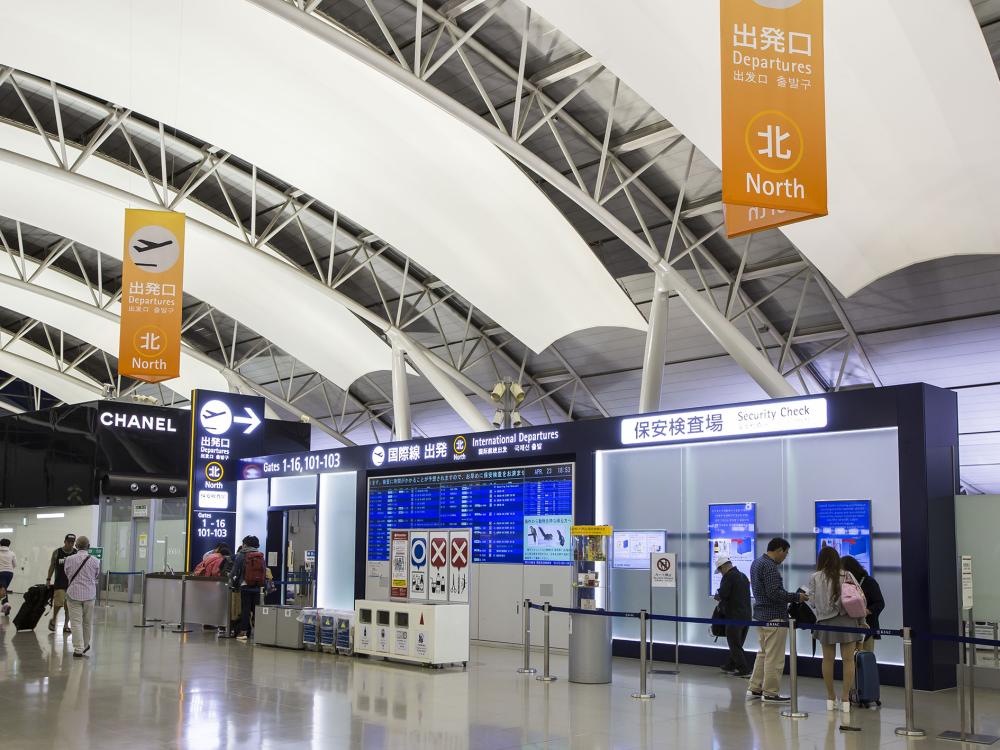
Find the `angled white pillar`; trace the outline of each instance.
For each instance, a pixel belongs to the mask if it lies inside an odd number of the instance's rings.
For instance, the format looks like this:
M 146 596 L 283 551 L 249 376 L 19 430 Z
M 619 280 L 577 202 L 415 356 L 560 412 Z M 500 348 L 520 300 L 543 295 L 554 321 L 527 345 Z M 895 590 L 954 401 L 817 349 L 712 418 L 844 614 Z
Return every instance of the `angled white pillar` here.
M 407 380 L 405 353 L 397 343 L 392 344 L 392 390 L 394 415 L 393 424 L 394 439 L 398 441 L 410 440 L 412 436 L 409 393 Z
M 640 413 L 651 413 L 659 410 L 665 363 L 665 357 L 669 304 L 669 291 L 664 285 L 660 274 L 655 274 L 643 364 L 639 409 Z

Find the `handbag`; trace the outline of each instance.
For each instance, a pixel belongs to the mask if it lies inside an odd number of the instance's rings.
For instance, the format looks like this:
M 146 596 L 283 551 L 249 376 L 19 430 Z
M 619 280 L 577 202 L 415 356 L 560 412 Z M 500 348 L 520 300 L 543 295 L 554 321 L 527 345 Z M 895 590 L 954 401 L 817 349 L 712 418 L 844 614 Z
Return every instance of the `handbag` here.
M 850 617 L 860 619 L 866 618 L 867 606 L 865 596 L 855 578 L 849 572 L 846 579 L 841 584 L 841 604 L 846 614 Z
M 726 625 L 719 623 L 712 623 L 710 627 L 711 631 L 711 635 L 717 639 L 726 636 Z M 711 619 L 725 619 L 725 615 L 721 603 L 715 606 Z

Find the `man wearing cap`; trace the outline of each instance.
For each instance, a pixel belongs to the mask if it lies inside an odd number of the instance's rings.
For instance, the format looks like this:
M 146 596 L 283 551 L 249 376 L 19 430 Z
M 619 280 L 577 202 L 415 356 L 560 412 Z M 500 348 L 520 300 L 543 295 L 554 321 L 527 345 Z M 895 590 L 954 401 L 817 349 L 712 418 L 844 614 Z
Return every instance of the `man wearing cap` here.
M 749 580 L 731 561 L 729 557 L 721 556 L 715 562 L 716 571 L 722 574 L 721 584 L 714 598 L 719 602 L 724 619 L 747 621 L 752 619 L 750 584 Z M 726 625 L 725 630 L 729 651 L 729 658 L 721 671 L 740 677 L 748 677 L 750 672 L 743 647 L 749 631 L 749 626 Z

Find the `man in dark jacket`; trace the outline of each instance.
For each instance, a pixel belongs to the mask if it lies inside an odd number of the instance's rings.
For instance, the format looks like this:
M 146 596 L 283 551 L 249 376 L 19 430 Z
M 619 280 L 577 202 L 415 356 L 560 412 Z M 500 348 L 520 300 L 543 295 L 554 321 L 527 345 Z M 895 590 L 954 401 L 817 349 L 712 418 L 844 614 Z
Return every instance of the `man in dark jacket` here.
M 724 619 L 748 621 L 752 619 L 750 588 L 749 579 L 733 565 L 728 557 L 723 556 L 716 559 L 716 570 L 723 575 L 720 586 L 715 598 L 720 604 Z M 725 629 L 729 652 L 729 659 L 721 670 L 739 677 L 748 677 L 750 673 L 743 647 L 749 631 L 749 626 L 727 625 Z
M 255 606 L 260 596 L 261 588 L 266 582 L 263 555 L 259 550 L 259 539 L 252 535 L 244 537 L 242 545 L 234 560 L 231 576 L 231 589 L 240 592 L 241 602 L 241 616 L 236 638 L 241 641 L 247 641 L 252 631 Z M 256 565 L 250 560 L 257 557 Z M 255 575 L 250 572 L 261 571 Z

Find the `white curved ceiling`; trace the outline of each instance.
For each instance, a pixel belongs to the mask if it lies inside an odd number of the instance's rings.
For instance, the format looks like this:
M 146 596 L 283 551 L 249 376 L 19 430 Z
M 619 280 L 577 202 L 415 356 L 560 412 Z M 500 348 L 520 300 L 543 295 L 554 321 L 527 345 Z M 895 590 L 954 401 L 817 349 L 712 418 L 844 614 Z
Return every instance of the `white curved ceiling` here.
M 21 0 L 5 3 L 0 35 L 1 62 L 82 90 L 170 124 L 245 158 L 350 216 L 408 254 L 537 352 L 573 331 L 600 326 L 645 327 L 645 321 L 566 220 L 529 179 L 490 143 L 422 98 L 306 32 L 249 3 L 218 0 L 172 0 L 156 3 L 121 0 L 58 0 L 42 4 Z
M 968 0 L 831 0 L 825 4 L 826 79 L 828 124 L 829 216 L 785 227 L 785 235 L 847 296 L 884 275 L 914 263 L 957 254 L 1000 252 L 1000 140 L 996 136 L 1000 113 L 1000 85 L 979 25 Z M 624 0 L 586 3 L 584 11 L 579 0 L 524 0 L 532 8 L 592 54 L 660 112 L 717 165 L 721 163 L 719 4 L 716 0 Z
M 390 349 L 382 340 L 330 296 L 325 289 L 288 264 L 272 256 L 250 250 L 243 243 L 194 218 L 198 212 L 189 210 L 186 229 L 185 290 L 244 324 L 344 389 L 363 374 L 390 368 Z M 0 214 L 80 242 L 112 257 L 120 258 L 124 209 L 128 207 L 157 208 L 151 203 L 111 186 L 116 182 L 106 177 L 113 172 L 127 181 L 134 177 L 119 167 L 93 159 L 87 169 L 104 173 L 101 182 L 65 171 L 2 147 L 0 151 Z M 0 126 L 0 147 L 15 145 L 29 152 L 41 145 L 38 138 L 16 128 Z M 196 208 L 188 202 L 184 209 Z M 20 143 L 27 137 L 30 145 Z M 225 224 L 215 216 L 215 223 Z
M 51 268 L 44 270 L 30 285 L 50 291 L 52 295 L 47 295 L 20 283 L 12 259 L 5 253 L 0 256 L 0 306 L 12 310 L 69 334 L 117 357 L 119 341 L 119 303 L 113 303 L 103 312 L 92 306 L 86 286 Z M 220 370 L 197 358 L 185 346 L 181 353 L 181 377 L 162 382 L 163 386 L 173 391 L 186 400 L 195 388 L 222 391 L 229 391 L 229 383 Z M 29 261 L 26 265 L 29 276 L 38 266 Z M 82 305 L 74 304 L 73 300 L 81 301 Z
M 80 403 L 101 398 L 103 394 L 100 386 L 76 371 L 65 373 L 58 371 L 45 362 L 53 360 L 50 354 L 27 342 L 17 340 L 5 350 L 0 350 L 0 370 L 16 377 L 43 390 L 61 401 L 70 404 Z

